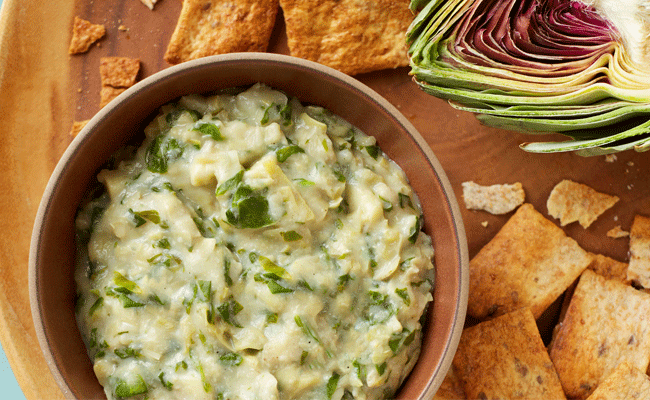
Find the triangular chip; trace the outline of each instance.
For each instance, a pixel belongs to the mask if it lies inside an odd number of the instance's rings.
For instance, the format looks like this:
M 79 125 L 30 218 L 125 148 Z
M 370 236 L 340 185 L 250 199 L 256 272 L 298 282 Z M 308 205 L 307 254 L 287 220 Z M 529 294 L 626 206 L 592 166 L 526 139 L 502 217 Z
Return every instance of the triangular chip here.
M 107 105 L 111 101 L 118 96 L 123 92 L 127 90 L 127 88 L 115 88 L 111 86 L 102 86 L 100 93 L 100 102 L 99 107 L 102 108 Z
M 536 319 L 563 293 L 591 262 L 591 256 L 572 239 L 566 236 L 562 230 L 534 209 L 531 204 L 523 204 L 518 209 L 497 234 L 470 262 L 470 287 L 468 309 L 469 315 L 482 319 L 503 314 L 524 307 L 530 307 Z
M 644 373 L 625 362 L 623 362 L 601 383 L 587 400 L 646 400 L 650 399 L 650 377 Z
M 601 193 L 586 185 L 567 180 L 563 180 L 554 187 L 547 201 L 547 206 L 549 214 L 555 218 L 559 219 L 562 226 L 577 221 L 585 228 L 589 227 L 599 216 L 614 205 L 619 199 L 618 197 Z
M 630 258 L 627 277 L 645 288 L 650 288 L 650 218 L 638 215 L 634 219 L 630 234 L 630 249 L 629 247 Z
M 95 24 L 75 16 L 74 18 L 72 36 L 69 48 L 69 54 L 77 54 L 86 52 L 94 42 L 102 38 L 105 34 L 105 27 L 99 24 Z
M 278 8 L 278 0 L 184 0 L 178 22 L 163 59 L 172 64 L 177 64 L 182 62 L 207 56 L 235 52 L 261 52 L 266 51 L 275 21 Z
M 498 184 L 487 186 L 477 184 L 474 182 L 471 181 L 462 183 L 464 203 L 467 209 L 479 210 L 483 210 L 495 215 L 504 214 L 512 211 L 523 203 L 525 199 L 525 193 L 521 183 L 517 182 L 513 184 Z
M 406 32 L 414 17 L 410 10 L 408 0 L 378 0 L 374 1 L 338 0 L 307 1 L 303 0 L 280 0 L 285 20 L 290 52 L 293 56 L 315 61 L 351 75 L 378 70 L 399 67 L 408 65 Z
M 534 317 L 527 307 L 478 324 L 463 331 L 453 365 L 463 384 L 464 391 L 468 399 L 552 399 L 556 400 L 565 398 L 560 382 L 539 333 Z
M 646 371 L 650 360 L 650 318 L 650 295 L 646 294 L 620 282 L 607 279 L 587 269 L 582 275 L 573 295 L 568 309 L 550 349 L 550 354 L 567 396 L 582 399 L 586 398 L 623 360 L 641 371 Z

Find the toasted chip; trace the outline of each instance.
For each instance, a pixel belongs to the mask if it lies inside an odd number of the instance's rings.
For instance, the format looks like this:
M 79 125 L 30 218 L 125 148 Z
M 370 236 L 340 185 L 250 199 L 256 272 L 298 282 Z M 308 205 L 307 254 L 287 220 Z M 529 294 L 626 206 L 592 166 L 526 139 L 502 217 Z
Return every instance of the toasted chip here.
M 280 0 L 285 20 L 290 52 L 293 56 L 315 61 L 351 75 L 378 70 L 409 65 L 405 34 L 414 17 L 410 11 L 408 0 L 383 0 L 369 1 L 347 0 L 323 0 L 318 2 L 302 0 Z
M 140 60 L 124 57 L 102 57 L 100 60 L 100 73 L 102 86 L 111 86 L 117 88 L 126 88 L 135 84 L 140 67 Z
M 124 91 L 128 88 L 116 88 L 109 86 L 102 86 L 100 93 L 100 103 L 99 107 L 102 108 Z
M 100 24 L 95 24 L 75 16 L 73 24 L 72 37 L 69 48 L 69 54 L 77 54 L 86 52 L 94 42 L 102 38 L 105 34 L 105 26 Z
M 577 221 L 585 228 L 589 227 L 599 216 L 614 205 L 620 199 L 616 196 L 613 196 L 598 192 L 590 187 L 586 185 L 567 180 L 563 180 L 554 187 L 547 201 L 547 206 L 549 214 L 555 218 L 559 219 L 562 226 Z
M 464 391 L 462 387 L 462 383 L 458 376 L 455 372 L 453 367 L 451 367 L 448 372 L 435 395 L 432 400 L 462 400 L 466 399 Z
M 530 307 L 536 318 L 563 293 L 591 262 L 591 256 L 572 239 L 566 236 L 562 230 L 534 209 L 531 204 L 525 204 L 520 207 L 495 236 L 470 262 L 470 286 L 468 310 L 469 315 L 482 319 L 503 314 L 526 306 Z
M 592 261 L 589 265 L 588 268 L 600 275 L 608 279 L 616 280 L 628 284 L 629 280 L 627 277 L 628 263 L 621 262 L 601 254 L 595 254 L 591 253 Z
M 629 248 L 630 258 L 627 277 L 645 288 L 650 288 L 650 218 L 638 215 L 634 219 L 630 234 L 630 243 Z
M 89 121 L 90 120 L 84 120 L 82 121 L 73 121 L 73 124 L 71 128 L 70 135 L 74 137 L 76 137 Z
M 550 350 L 550 354 L 567 397 L 586 398 L 615 368 L 621 362 L 626 361 L 632 366 L 645 372 L 650 361 L 650 318 L 650 296 L 620 282 L 607 279 L 587 269 L 582 275 L 573 295 L 568 310 Z
M 606 235 L 611 238 L 620 238 L 629 237 L 629 232 L 622 229 L 620 225 L 618 225 L 608 231 Z
M 278 8 L 278 0 L 184 0 L 180 16 L 164 57 L 167 62 L 175 64 L 190 60 L 212 55 L 234 52 L 266 51 L 275 21 Z
M 468 399 L 565 399 L 560 382 L 542 340 L 532 313 L 527 307 L 465 329 L 462 334 L 456 355 L 453 360 L 453 365 L 463 384 L 464 391 Z
M 650 399 L 650 377 L 626 362 L 621 362 L 615 369 L 596 389 L 588 398 L 588 400 L 646 400 Z
M 525 193 L 521 183 L 517 182 L 513 184 L 497 184 L 489 186 L 483 186 L 470 181 L 462 183 L 464 203 L 467 209 L 483 210 L 493 214 L 504 214 L 512 211 L 523 203 L 525 199 Z

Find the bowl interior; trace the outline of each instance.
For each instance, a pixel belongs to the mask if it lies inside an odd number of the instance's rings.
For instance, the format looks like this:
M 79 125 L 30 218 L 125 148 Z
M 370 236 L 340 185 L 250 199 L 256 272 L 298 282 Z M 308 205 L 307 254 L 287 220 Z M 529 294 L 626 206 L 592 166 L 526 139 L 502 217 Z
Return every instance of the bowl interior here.
M 467 246 L 459 210 L 450 185 L 439 163 L 422 138 L 402 115 L 384 99 L 354 79 L 330 69 L 310 62 L 280 55 L 247 53 L 205 58 L 169 68 L 140 82 L 99 112 L 75 140 L 59 162 L 46 189 L 35 223 L 30 256 L 30 299 L 38 338 L 48 363 L 59 385 L 68 398 L 104 398 L 104 393 L 96 378 L 76 324 L 74 312 L 75 288 L 73 275 L 75 251 L 74 234 L 74 220 L 78 205 L 101 165 L 120 147 L 142 131 L 145 122 L 160 106 L 186 94 L 201 93 L 262 82 L 308 103 L 322 106 L 341 116 L 367 134 L 375 136 L 382 150 L 404 170 L 422 203 L 426 232 L 432 237 L 435 251 L 436 280 L 433 304 L 429 307 L 420 359 L 398 393 L 399 399 L 424 399 L 431 398 L 444 377 L 453 357 L 464 322 L 468 287 Z

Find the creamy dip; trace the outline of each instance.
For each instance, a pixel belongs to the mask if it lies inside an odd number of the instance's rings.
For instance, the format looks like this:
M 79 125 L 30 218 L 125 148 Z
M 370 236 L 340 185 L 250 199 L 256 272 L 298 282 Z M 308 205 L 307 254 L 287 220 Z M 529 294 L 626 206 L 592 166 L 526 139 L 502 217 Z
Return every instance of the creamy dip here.
M 98 176 L 105 192 L 82 207 L 78 215 L 77 319 L 97 376 L 108 398 L 203 399 L 379 399 L 391 397 L 417 361 L 421 340 L 421 318 L 431 297 L 433 274 L 431 239 L 421 231 L 422 219 L 419 203 L 400 168 L 384 156 L 374 139 L 321 107 L 304 106 L 280 92 L 258 84 L 240 93 L 209 96 L 191 95 L 165 106 L 145 130 L 146 139 L 140 148 L 119 152 L 114 169 L 103 169 Z

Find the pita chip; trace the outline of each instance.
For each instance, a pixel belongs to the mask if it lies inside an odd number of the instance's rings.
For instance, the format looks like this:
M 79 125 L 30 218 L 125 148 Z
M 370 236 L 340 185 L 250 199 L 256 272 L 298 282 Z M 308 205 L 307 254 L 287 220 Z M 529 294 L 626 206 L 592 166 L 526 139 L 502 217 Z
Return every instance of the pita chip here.
M 530 204 L 523 204 L 512 216 L 490 242 L 486 244 L 470 262 L 470 286 L 468 308 L 468 314 L 480 319 L 484 319 L 504 314 L 525 307 L 530 307 L 536 319 L 580 276 L 591 262 L 591 256 L 552 222 L 547 219 Z
M 650 377 L 626 362 L 622 362 L 616 368 L 596 389 L 587 400 L 645 400 L 650 399 Z
M 457 352 L 453 360 L 453 365 L 462 382 L 464 391 L 468 399 L 565 399 L 561 385 L 553 365 L 545 348 L 532 313 L 527 307 L 465 329 L 462 334 Z
M 73 121 L 73 124 L 70 131 L 70 135 L 75 138 L 79 133 L 87 124 L 90 120 L 84 120 L 82 121 Z
M 408 65 L 406 32 L 414 17 L 410 10 L 408 0 L 383 0 L 369 1 L 347 0 L 324 0 L 320 1 L 300 0 L 280 0 L 285 20 L 289 47 L 291 55 L 323 64 L 350 75 Z
M 650 288 L 650 218 L 638 215 L 634 219 L 630 233 L 630 241 L 629 248 L 630 258 L 627 275 L 628 279 L 632 280 L 645 288 Z
M 587 228 L 603 213 L 614 205 L 619 199 L 618 197 L 598 192 L 590 187 L 586 185 L 567 180 L 563 180 L 554 187 L 547 201 L 548 214 L 559 220 L 562 227 L 577 220 L 583 228 Z
M 628 362 L 631 366 L 645 372 L 650 361 L 650 321 L 647 317 L 650 313 L 650 295 L 646 294 L 620 282 L 607 279 L 587 269 L 582 275 L 571 299 L 568 309 L 550 349 L 550 354 L 567 397 L 581 399 L 587 398 L 606 377 L 622 362 Z
M 591 253 L 592 261 L 587 268 L 608 279 L 616 280 L 626 284 L 628 284 L 629 280 L 627 276 L 628 264 L 623 262 L 621 262 L 601 254 L 595 254 Z
M 112 101 L 116 97 L 123 92 L 127 90 L 127 88 L 115 88 L 111 86 L 102 86 L 100 93 L 100 103 L 99 107 L 102 108 Z
M 88 21 L 75 16 L 73 24 L 72 36 L 69 48 L 69 54 L 78 54 L 87 52 L 90 46 L 105 35 L 105 29 L 104 25 L 98 24 L 94 24 Z
M 102 57 L 100 60 L 100 68 L 101 86 L 110 86 L 116 88 L 127 88 L 135 84 L 140 67 L 140 60 L 124 57 Z
M 278 9 L 278 0 L 184 0 L 177 24 L 167 48 L 164 58 L 169 64 L 177 64 L 182 62 L 207 56 L 235 52 L 263 52 L 267 49 Z
M 504 214 L 512 211 L 523 203 L 525 199 L 525 193 L 521 183 L 517 182 L 513 184 L 497 184 L 489 186 L 478 185 L 474 182 L 470 181 L 462 183 L 464 203 L 467 209 L 478 210 L 483 210 L 495 215 Z

